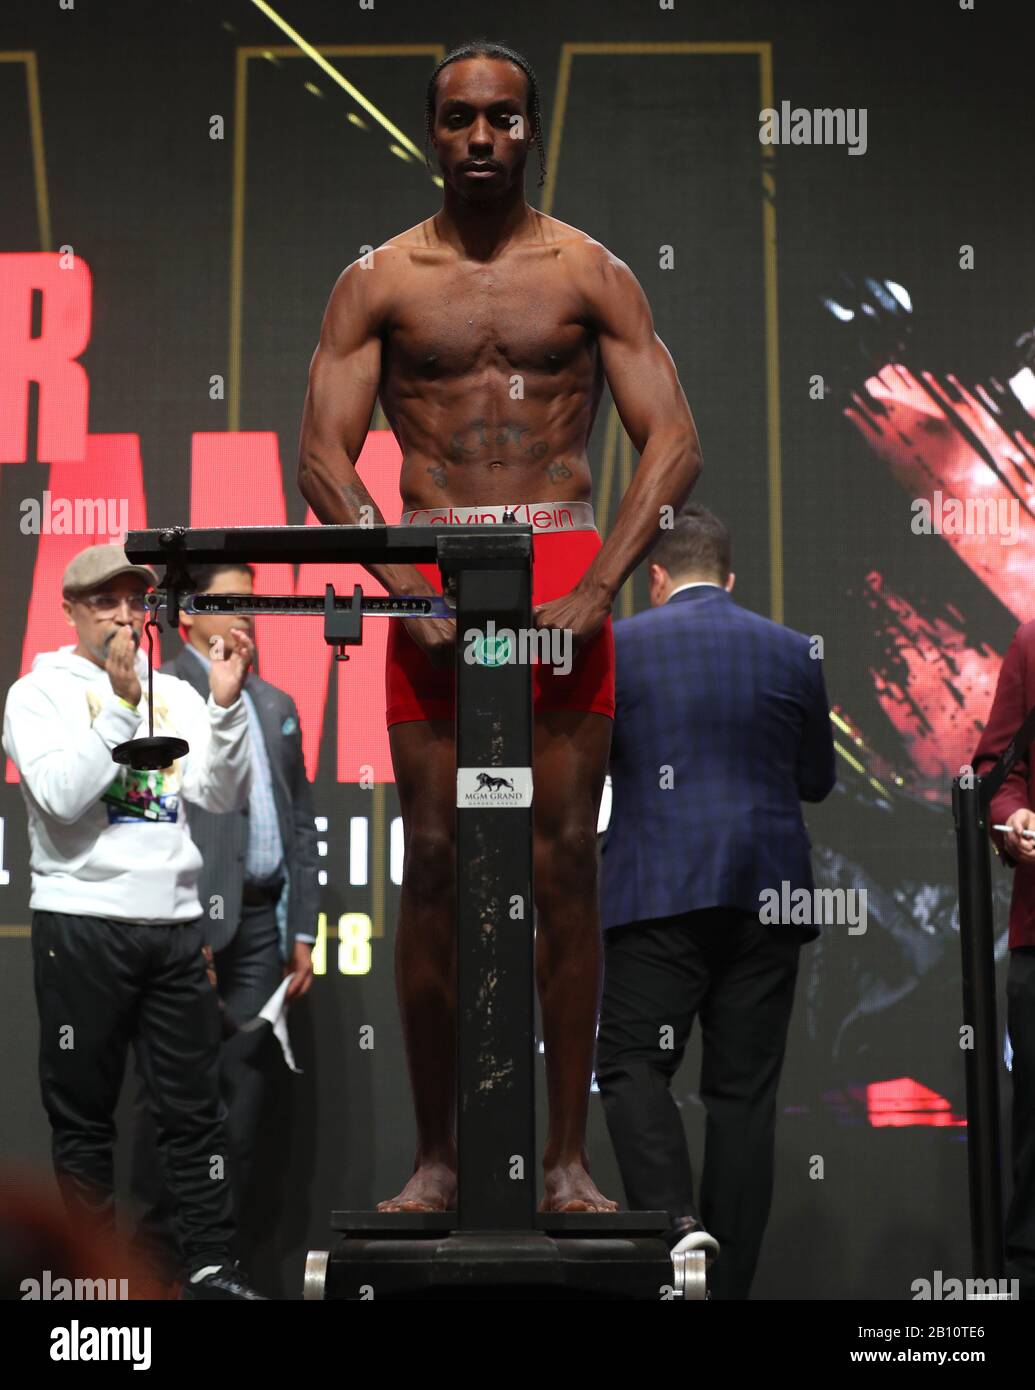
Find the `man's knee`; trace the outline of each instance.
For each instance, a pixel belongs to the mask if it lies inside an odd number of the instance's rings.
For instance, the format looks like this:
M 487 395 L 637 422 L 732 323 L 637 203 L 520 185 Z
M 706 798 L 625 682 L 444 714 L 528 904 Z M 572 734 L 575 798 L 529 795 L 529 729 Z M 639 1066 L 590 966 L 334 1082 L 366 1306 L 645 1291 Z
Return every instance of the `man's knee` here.
M 407 888 L 412 892 L 435 897 L 451 892 L 455 878 L 455 839 L 451 829 L 445 826 L 424 824 L 412 827 L 407 834 L 404 870 Z
M 534 840 L 536 899 L 548 902 L 558 898 L 576 897 L 583 901 L 589 896 L 595 897 L 597 877 L 596 827 L 586 818 L 566 820 L 547 828 L 537 827 Z
M 596 1081 L 605 1107 L 635 1099 L 643 1099 L 648 1093 L 668 1088 L 681 1058 L 670 1053 L 635 1057 L 610 1052 L 598 1046 L 595 1068 Z

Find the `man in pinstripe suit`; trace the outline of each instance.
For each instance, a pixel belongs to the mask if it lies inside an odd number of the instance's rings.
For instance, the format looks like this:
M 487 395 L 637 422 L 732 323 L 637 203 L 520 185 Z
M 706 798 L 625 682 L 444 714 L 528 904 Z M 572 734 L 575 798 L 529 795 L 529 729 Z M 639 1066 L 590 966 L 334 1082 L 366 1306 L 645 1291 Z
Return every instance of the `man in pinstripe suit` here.
M 689 506 L 656 544 L 650 556 L 651 610 L 616 623 L 616 711 L 610 763 L 613 786 L 612 815 L 602 853 L 601 912 L 605 935 L 605 982 L 598 1041 L 597 1077 L 630 1208 L 670 1212 L 675 1240 L 700 1230 L 683 1122 L 669 1088 L 698 1013 L 704 1030 L 700 1094 L 708 1116 L 699 1216 L 721 1249 L 709 1281 L 712 1297 L 747 1298 L 771 1201 L 776 1096 L 794 993 L 800 944 L 818 935 L 818 927 L 760 921 L 764 893 L 813 889 L 808 838 L 799 801 L 821 801 L 835 784 L 834 752 L 821 661 L 812 659 L 810 639 L 739 607 L 731 598 L 730 541 L 726 526 L 700 506 Z
M 189 806 L 190 833 L 204 859 L 198 887 L 224 1021 L 222 1080 L 232 1164 L 231 1174 L 239 1229 L 268 1072 L 279 1054 L 269 1027 L 241 1033 L 238 1026 L 254 1018 L 287 974 L 292 974 L 287 999 L 303 998 L 312 983 L 311 957 L 318 906 L 317 851 L 311 788 L 306 775 L 298 713 L 293 699 L 252 672 L 242 693 L 248 712 L 253 761 L 250 800 L 243 811 L 218 816 Z M 146 1208 L 136 1242 L 171 1278 L 175 1267 L 168 1238 L 168 1198 L 160 1177 L 152 1116 L 138 1095 L 132 1186 Z M 234 641 L 231 626 L 251 633 L 252 619 L 246 615 L 182 615 L 181 622 L 188 641 L 168 670 L 200 691 L 208 691 L 210 663 L 232 653 Z M 198 592 L 252 593 L 253 572 L 249 564 L 215 565 L 193 572 Z

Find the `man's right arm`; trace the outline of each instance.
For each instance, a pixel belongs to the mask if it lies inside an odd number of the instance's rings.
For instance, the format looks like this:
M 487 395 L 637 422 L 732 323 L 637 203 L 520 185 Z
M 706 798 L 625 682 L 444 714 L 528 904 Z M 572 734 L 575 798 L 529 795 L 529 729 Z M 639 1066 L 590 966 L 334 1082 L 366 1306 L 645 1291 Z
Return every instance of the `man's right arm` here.
M 356 472 L 355 463 L 362 450 L 379 387 L 382 355 L 381 332 L 385 314 L 383 261 L 398 253 L 383 249 L 373 254 L 369 266 L 358 260 L 341 272 L 325 309 L 318 345 L 310 364 L 299 443 L 298 487 L 322 524 L 384 525 L 384 517 Z M 426 593 L 434 591 L 412 566 L 367 565 L 367 569 L 391 593 Z
M 20 683 L 9 692 L 4 718 L 3 747 L 16 765 L 30 795 L 44 813 L 65 824 L 73 824 L 94 805 L 112 782 L 118 770 L 112 759 L 112 748 L 134 736 L 140 724 L 140 714 L 112 693 L 104 699 L 98 715 L 88 729 L 74 724 L 40 688 Z

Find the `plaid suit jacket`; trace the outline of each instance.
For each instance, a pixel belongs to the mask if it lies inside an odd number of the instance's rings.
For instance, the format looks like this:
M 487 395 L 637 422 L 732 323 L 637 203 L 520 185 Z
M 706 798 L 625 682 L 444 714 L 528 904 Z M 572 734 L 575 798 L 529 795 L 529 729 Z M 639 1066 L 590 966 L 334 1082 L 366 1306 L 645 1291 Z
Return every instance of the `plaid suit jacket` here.
M 289 958 L 296 935 L 315 937 L 319 904 L 317 835 L 311 786 L 306 773 L 297 708 L 289 695 L 258 677 L 252 669 L 246 677 L 246 688 L 253 699 L 265 739 L 273 783 L 274 798 L 284 851 L 287 880 L 286 940 L 282 940 L 282 955 Z M 208 942 L 216 952 L 233 940 L 240 922 L 249 823 L 247 809 L 218 815 L 191 804 L 188 815 L 189 831 L 204 860 L 198 886 Z M 190 683 L 206 701 L 209 693 L 208 677 L 203 665 L 182 649 L 174 660 L 161 669 Z M 223 898 L 223 917 L 211 918 L 207 907 L 215 893 Z
M 600 907 L 604 928 L 719 906 L 758 912 L 763 889 L 813 888 L 809 841 L 799 801 L 821 801 L 836 783 L 834 752 L 821 660 L 810 658 L 810 639 L 738 606 L 723 588 L 702 585 L 675 593 L 666 604 L 614 623 L 616 658 L 616 710 L 611 748 L 612 810 L 601 856 Z M 802 929 L 805 937 L 818 935 L 818 929 Z

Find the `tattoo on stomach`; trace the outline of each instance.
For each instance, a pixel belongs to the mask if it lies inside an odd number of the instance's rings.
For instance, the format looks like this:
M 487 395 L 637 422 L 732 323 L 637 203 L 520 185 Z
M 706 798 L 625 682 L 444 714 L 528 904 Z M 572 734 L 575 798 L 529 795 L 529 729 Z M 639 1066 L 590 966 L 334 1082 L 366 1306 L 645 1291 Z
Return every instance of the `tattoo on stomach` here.
M 538 462 L 549 452 L 549 444 L 544 440 L 525 441 L 525 436 L 531 433 L 531 428 L 516 421 L 505 421 L 492 425 L 480 417 L 452 434 L 448 446 L 448 456 L 452 462 L 459 463 L 473 459 L 490 447 L 509 445 L 520 449 L 522 456 Z

